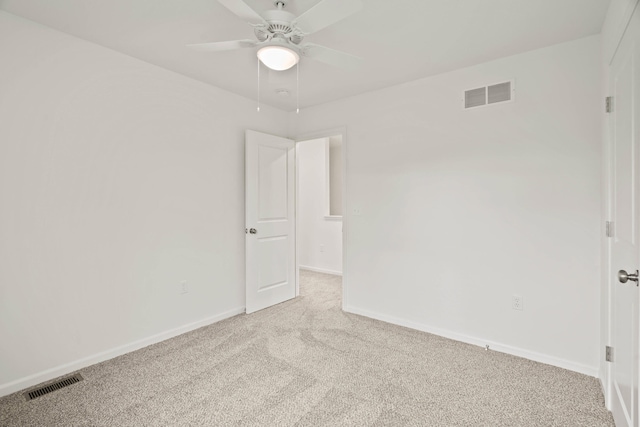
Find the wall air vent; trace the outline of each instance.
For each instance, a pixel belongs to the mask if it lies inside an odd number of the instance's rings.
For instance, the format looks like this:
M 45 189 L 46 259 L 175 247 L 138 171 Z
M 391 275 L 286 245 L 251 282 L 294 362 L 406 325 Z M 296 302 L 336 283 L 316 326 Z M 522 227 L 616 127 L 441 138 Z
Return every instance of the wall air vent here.
M 24 398 L 28 401 L 35 399 L 49 393 L 76 383 L 83 380 L 83 378 L 80 374 L 76 374 L 65 378 L 56 382 L 24 393 Z
M 484 87 L 467 90 L 464 93 L 464 108 L 467 109 L 499 103 L 513 101 L 514 95 L 513 81 L 507 81 L 509 82 L 498 83 Z
M 486 89 L 484 86 L 483 88 L 473 89 L 465 91 L 465 108 L 471 108 L 486 105 Z

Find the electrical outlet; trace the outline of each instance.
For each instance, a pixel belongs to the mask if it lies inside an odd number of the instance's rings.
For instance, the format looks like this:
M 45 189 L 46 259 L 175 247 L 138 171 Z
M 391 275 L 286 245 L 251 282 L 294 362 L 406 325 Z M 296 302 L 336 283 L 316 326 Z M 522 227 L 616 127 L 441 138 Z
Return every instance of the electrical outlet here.
M 321 253 L 325 251 L 325 247 L 322 243 L 320 246 L 320 251 Z
M 523 310 L 523 297 L 518 295 L 513 295 L 512 298 L 512 308 L 515 310 Z
M 180 282 L 180 292 L 181 294 L 185 294 L 188 293 L 188 285 L 186 280 L 184 280 Z

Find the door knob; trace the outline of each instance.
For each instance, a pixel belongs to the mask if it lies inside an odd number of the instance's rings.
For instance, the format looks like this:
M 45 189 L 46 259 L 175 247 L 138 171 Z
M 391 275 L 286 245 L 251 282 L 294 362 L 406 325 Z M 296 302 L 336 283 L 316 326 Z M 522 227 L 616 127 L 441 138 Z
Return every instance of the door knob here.
M 254 228 L 250 228 L 249 233 L 252 234 L 257 234 L 257 230 Z
M 636 282 L 636 285 L 638 285 L 639 277 L 639 272 L 637 269 L 635 273 L 628 273 L 624 270 L 620 270 L 618 273 L 618 278 L 619 282 L 624 283 L 625 283 L 629 280 Z

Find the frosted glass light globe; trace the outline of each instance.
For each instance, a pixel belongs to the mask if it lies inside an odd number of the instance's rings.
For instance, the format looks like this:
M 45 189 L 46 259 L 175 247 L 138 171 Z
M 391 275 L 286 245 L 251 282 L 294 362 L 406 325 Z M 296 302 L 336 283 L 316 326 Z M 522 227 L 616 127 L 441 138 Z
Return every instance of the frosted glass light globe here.
M 269 68 L 278 71 L 286 70 L 297 64 L 299 60 L 299 55 L 294 51 L 288 48 L 280 46 L 265 46 L 258 50 L 257 55 L 262 63 Z

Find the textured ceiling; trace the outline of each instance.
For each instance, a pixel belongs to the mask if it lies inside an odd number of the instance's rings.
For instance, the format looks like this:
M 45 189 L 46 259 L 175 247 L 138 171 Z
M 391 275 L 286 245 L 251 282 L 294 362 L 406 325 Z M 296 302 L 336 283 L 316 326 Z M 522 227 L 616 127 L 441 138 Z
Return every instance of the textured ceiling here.
M 364 10 L 309 36 L 304 40 L 363 57 L 364 61 L 358 70 L 348 72 L 304 57 L 300 64 L 300 108 L 310 106 L 523 52 L 599 33 L 609 4 L 609 0 L 364 0 Z M 6 11 L 252 99 L 258 99 L 257 60 L 254 48 L 220 53 L 192 51 L 185 44 L 254 38 L 253 29 L 215 0 L 0 0 L 0 9 Z M 261 101 L 289 111 L 296 108 L 296 67 L 285 72 L 262 72 Z M 298 15 L 322 0 L 288 0 L 286 10 Z M 273 9 L 273 0 L 246 0 L 257 11 Z M 276 94 L 277 89 L 287 89 L 291 95 L 287 98 Z

